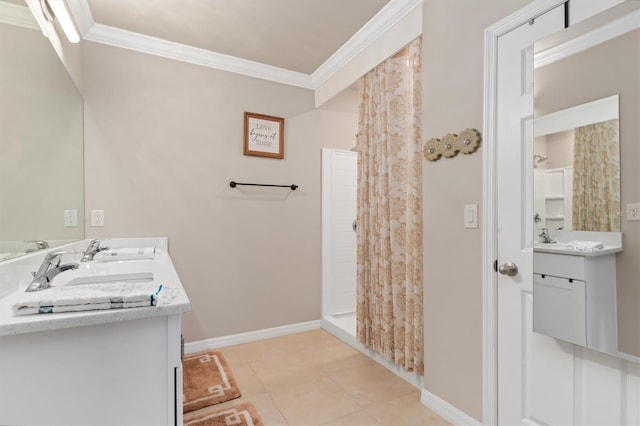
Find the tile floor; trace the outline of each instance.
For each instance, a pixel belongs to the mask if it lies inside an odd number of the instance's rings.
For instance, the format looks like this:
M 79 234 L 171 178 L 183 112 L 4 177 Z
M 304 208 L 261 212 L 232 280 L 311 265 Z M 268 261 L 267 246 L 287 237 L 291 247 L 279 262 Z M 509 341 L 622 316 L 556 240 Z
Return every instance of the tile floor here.
M 304 426 L 325 425 L 360 426 L 448 425 L 446 421 L 421 403 L 419 390 L 340 340 L 323 330 L 312 331 L 227 347 L 219 349 L 227 361 L 242 393 L 241 398 L 184 415 L 186 422 L 193 414 L 219 410 L 243 400 L 252 401 L 266 426 L 277 425 Z

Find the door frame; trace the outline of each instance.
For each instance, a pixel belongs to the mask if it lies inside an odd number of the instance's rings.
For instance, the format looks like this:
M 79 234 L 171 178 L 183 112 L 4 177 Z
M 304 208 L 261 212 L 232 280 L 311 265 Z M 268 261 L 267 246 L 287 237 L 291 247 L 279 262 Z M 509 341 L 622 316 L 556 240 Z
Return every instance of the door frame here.
M 498 395 L 497 382 L 498 374 L 497 345 L 498 341 L 497 288 L 497 273 L 494 269 L 494 262 L 497 258 L 497 153 L 496 146 L 497 124 L 497 68 L 498 38 L 503 35 L 568 1 L 569 0 L 536 0 L 488 28 L 484 31 L 484 95 L 483 118 L 484 139 L 483 146 L 483 207 L 484 223 L 482 235 L 482 255 L 483 269 L 482 273 L 483 289 L 483 337 L 482 341 L 483 365 L 483 418 L 482 425 L 496 425 L 498 418 Z

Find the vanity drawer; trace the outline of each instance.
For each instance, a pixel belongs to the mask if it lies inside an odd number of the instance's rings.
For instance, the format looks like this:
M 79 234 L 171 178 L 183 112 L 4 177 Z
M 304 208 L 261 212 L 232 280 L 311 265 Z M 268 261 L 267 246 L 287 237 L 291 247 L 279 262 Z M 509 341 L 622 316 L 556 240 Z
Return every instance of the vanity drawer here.
M 544 253 L 537 252 L 534 256 L 533 265 L 533 270 L 535 274 L 550 275 L 557 277 L 563 277 L 581 280 L 585 280 L 585 261 L 583 256 L 578 256 L 558 254 Z
M 533 283 L 533 331 L 586 347 L 586 286 L 584 281 L 534 274 Z

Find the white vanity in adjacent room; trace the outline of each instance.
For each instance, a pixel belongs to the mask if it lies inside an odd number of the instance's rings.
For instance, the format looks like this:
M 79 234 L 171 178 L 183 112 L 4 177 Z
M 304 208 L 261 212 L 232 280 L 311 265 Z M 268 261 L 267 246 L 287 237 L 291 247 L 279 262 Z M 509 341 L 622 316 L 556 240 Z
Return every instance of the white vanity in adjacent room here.
M 572 231 L 559 232 L 555 235 L 561 235 L 564 242 L 542 243 L 534 242 L 533 291 L 533 331 L 591 349 L 609 353 L 618 353 L 617 330 L 616 287 L 616 253 L 622 252 L 622 237 L 620 232 L 602 233 L 575 233 L 584 237 L 606 241 L 600 247 L 595 249 L 580 247 L 581 241 L 571 240 Z
M 0 424 L 95 425 L 131 424 L 140 425 L 169 425 L 182 424 L 181 314 L 189 310 L 189 301 L 168 254 L 166 238 L 151 239 L 105 239 L 111 247 L 156 247 L 159 254 L 144 258 L 98 260 L 89 268 L 65 271 L 56 276 L 52 283 L 75 276 L 88 280 L 87 269 L 103 278 L 109 276 L 110 270 L 118 272 L 126 269 L 128 274 L 139 272 L 152 275 L 153 284 L 161 284 L 170 296 L 155 306 L 135 308 L 14 316 L 12 308 L 32 279 L 31 272 L 36 271 L 47 251 L 0 263 Z M 84 250 L 89 240 L 85 240 L 52 250 Z

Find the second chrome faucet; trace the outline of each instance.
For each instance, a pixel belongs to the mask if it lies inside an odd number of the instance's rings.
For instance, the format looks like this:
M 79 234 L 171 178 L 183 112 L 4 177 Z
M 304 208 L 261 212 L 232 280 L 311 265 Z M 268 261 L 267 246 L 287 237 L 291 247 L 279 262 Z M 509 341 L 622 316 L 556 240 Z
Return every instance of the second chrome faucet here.
M 83 256 L 80 262 L 85 262 L 93 260 L 94 256 L 98 253 L 105 250 L 109 250 L 109 247 L 101 247 L 101 240 L 97 239 L 94 239 L 90 241 L 89 245 L 85 251 Z

